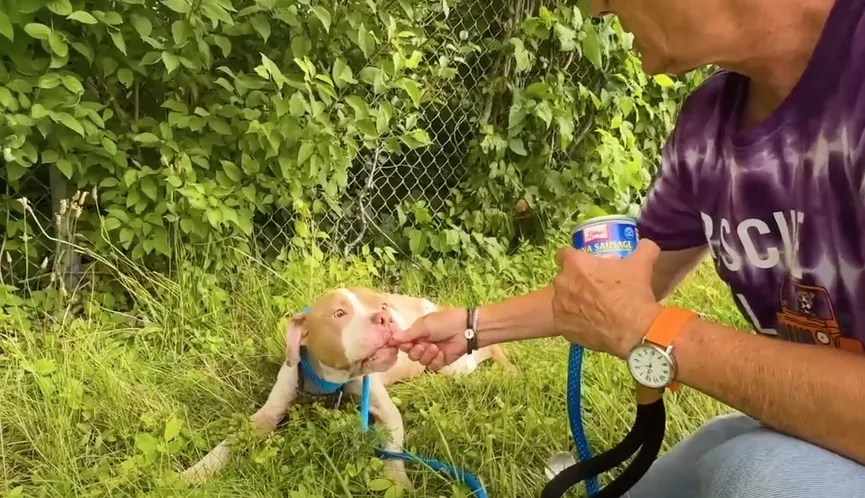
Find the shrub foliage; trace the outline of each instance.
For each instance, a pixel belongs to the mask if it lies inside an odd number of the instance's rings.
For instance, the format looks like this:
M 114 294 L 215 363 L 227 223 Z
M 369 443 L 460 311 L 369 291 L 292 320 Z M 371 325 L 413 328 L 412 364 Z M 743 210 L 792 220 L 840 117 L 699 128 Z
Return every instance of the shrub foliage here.
M 663 141 L 674 119 L 679 96 L 697 81 L 644 76 L 630 47 L 631 38 L 614 19 L 590 20 L 585 3 L 554 5 L 525 0 L 499 5 L 506 16 L 490 16 L 490 4 L 439 0 L 320 0 L 2 0 L 0 7 L 0 139 L 5 166 L 0 174 L 5 214 L 0 225 L 5 231 L 4 253 L 24 255 L 35 266 L 55 247 L 26 242 L 40 233 L 17 200 L 26 196 L 35 210 L 51 220 L 60 199 L 77 190 L 98 193 L 98 206 L 89 203 L 75 219 L 75 233 L 98 247 L 110 243 L 121 246 L 134 261 L 171 256 L 173 246 L 218 252 L 255 236 L 258 225 L 278 211 L 290 213 L 291 229 L 286 247 L 301 248 L 327 236 L 321 228 L 324 213 L 345 213 L 348 179 L 371 162 L 389 160 L 398 176 L 398 158 L 433 146 L 442 113 L 469 114 L 473 139 L 468 150 L 454 152 L 464 174 L 445 203 L 429 203 L 422 195 L 398 206 L 382 241 L 371 236 L 366 242 L 388 244 L 420 256 L 477 256 L 479 248 L 504 247 L 519 237 L 537 237 L 545 228 L 569 225 L 579 213 L 634 212 L 649 181 Z M 536 221 L 525 229 L 514 219 L 515 207 Z M 448 167 L 432 161 L 426 168 Z

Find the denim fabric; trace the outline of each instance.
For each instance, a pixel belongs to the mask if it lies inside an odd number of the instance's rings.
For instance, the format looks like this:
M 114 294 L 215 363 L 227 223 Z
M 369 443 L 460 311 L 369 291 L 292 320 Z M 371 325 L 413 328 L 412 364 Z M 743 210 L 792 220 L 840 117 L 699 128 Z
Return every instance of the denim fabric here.
M 837 454 L 795 438 L 784 435 L 764 427 L 752 418 L 739 414 L 732 414 L 715 418 L 663 454 L 653 465 L 643 479 L 626 494 L 626 498 L 865 498 L 865 467 Z

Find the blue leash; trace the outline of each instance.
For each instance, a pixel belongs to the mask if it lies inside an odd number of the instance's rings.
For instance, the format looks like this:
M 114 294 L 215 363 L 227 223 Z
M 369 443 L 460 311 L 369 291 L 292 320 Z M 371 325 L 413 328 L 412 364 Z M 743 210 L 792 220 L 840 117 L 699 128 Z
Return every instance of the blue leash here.
M 571 344 L 569 352 L 567 387 L 567 404 L 570 428 L 580 461 L 584 462 L 590 460 L 592 456 L 590 447 L 583 428 L 581 408 L 581 376 L 583 353 L 583 348 L 575 344 Z M 591 496 L 597 493 L 600 489 L 598 477 L 594 476 L 586 480 L 587 495 Z
M 476 498 L 489 498 L 483 486 L 477 478 L 471 474 L 463 470 L 454 467 L 434 459 L 412 455 L 406 452 L 394 452 L 376 448 L 376 454 L 381 458 L 392 460 L 400 460 L 408 462 L 413 461 L 419 461 L 427 465 L 436 471 L 445 473 L 452 478 L 465 484 L 472 492 Z M 361 431 L 366 433 L 369 429 L 370 381 L 369 376 L 364 376 L 362 382 L 362 393 L 360 409 L 361 417 Z
M 467 472 L 434 459 L 412 455 L 406 452 L 394 452 L 376 448 L 375 453 L 379 458 L 391 460 L 400 460 L 408 462 L 417 461 L 424 463 L 436 471 L 445 473 L 452 478 L 465 484 L 472 491 L 474 498 L 489 498 L 479 479 Z M 332 394 L 340 390 L 344 384 L 331 382 L 322 379 L 314 372 L 309 364 L 306 352 L 302 350 L 301 355 L 300 367 L 305 378 L 311 382 L 324 394 Z M 368 376 L 364 376 L 362 380 L 362 395 L 360 405 L 360 419 L 362 432 L 367 432 L 369 428 L 370 402 L 370 380 Z

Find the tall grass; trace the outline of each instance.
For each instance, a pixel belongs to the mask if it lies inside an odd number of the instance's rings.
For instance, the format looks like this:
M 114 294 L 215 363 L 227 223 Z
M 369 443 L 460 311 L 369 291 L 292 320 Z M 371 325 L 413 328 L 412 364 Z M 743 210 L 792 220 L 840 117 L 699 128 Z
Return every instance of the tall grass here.
M 336 285 L 361 285 L 428 297 L 443 304 L 473 305 L 536 289 L 550 280 L 555 272 L 551 251 L 534 250 L 486 263 L 443 263 L 439 266 L 398 265 L 374 254 L 358 258 L 295 258 L 274 269 L 249 256 L 228 275 L 208 275 L 190 261 L 176 266 L 169 278 L 117 261 L 115 281 L 123 284 L 126 312 L 111 311 L 120 306 L 117 289 L 90 289 L 80 297 L 81 313 L 65 313 L 38 321 L 6 320 L 0 339 L 0 496 L 72 497 L 77 496 L 339 497 L 401 496 L 397 488 L 388 488 L 372 450 L 378 436 L 359 433 L 356 406 L 349 403 L 336 412 L 313 405 L 293 406 L 277 432 L 261 441 L 250 439 L 246 419 L 265 400 L 282 358 L 282 335 L 276 324 L 282 314 L 304 307 L 322 292 Z M 407 449 L 460 465 L 481 476 L 493 497 L 535 497 L 545 481 L 543 465 L 550 453 L 569 448 L 565 395 L 567 342 L 549 339 L 504 346 L 521 373 L 510 377 L 490 362 L 466 378 L 448 378 L 429 374 L 390 390 L 404 417 Z M 585 423 L 592 446 L 600 451 L 619 441 L 633 420 L 631 381 L 622 363 L 599 354 L 588 353 L 584 369 Z M 709 265 L 703 265 L 669 299 L 702 312 L 717 321 L 743 325 L 731 301 Z M 725 408 L 687 389 L 668 398 L 668 446 Z M 176 474 L 229 434 L 242 449 L 227 471 L 205 486 L 190 489 L 179 482 Z M 465 496 L 467 491 L 421 466 L 409 464 L 409 474 L 416 487 L 402 496 Z

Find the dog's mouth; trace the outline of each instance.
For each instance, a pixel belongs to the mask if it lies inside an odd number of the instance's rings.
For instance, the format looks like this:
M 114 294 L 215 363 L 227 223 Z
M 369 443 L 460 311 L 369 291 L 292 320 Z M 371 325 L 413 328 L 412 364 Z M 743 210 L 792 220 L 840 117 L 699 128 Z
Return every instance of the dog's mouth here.
M 384 362 L 395 360 L 399 350 L 397 348 L 386 345 L 375 350 L 369 355 L 359 362 L 362 367 L 372 366 Z

